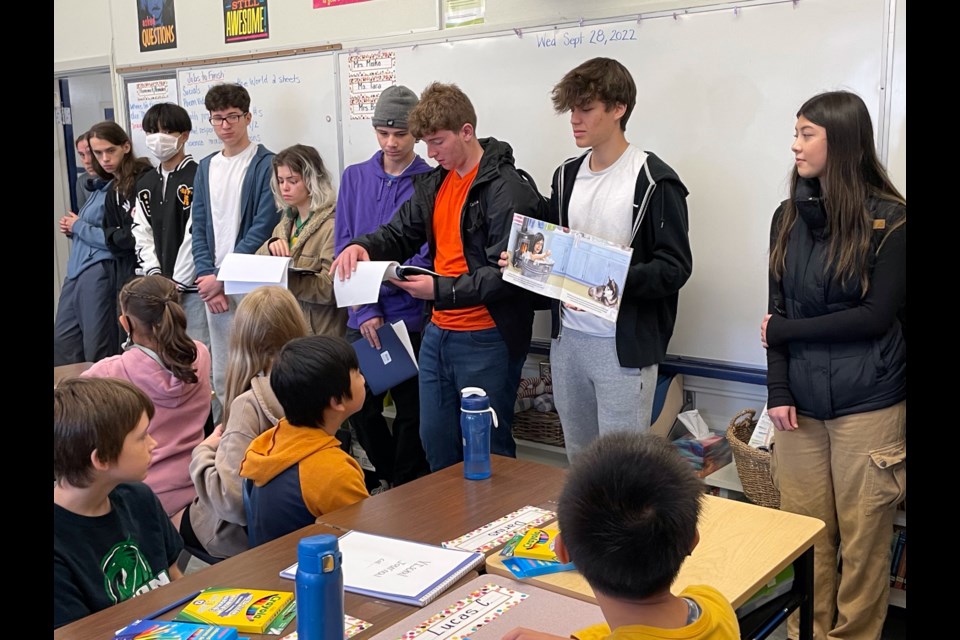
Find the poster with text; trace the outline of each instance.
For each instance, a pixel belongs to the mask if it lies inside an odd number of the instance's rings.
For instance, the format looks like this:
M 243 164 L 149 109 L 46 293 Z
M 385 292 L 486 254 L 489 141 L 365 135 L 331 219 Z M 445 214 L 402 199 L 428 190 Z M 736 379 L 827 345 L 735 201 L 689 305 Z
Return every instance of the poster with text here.
M 138 31 L 140 39 L 140 52 L 177 48 L 176 35 L 174 0 L 136 0 L 138 12 Z
M 223 0 L 224 14 L 224 27 L 225 43 L 244 42 L 259 39 L 269 38 L 269 26 L 267 4 L 267 0 Z
M 350 4 L 370 1 L 368 0 L 313 0 L 313 8 L 317 9 L 320 8 L 324 8 L 341 5 Z

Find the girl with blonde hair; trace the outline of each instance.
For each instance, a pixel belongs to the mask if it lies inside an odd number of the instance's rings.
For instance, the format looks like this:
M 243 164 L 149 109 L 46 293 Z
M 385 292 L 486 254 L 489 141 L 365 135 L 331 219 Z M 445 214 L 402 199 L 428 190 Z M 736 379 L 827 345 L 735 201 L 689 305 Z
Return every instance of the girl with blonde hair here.
M 278 423 L 284 413 L 269 384 L 269 373 L 276 356 L 284 345 L 292 339 L 309 335 L 309 328 L 296 299 L 290 291 L 278 286 L 264 286 L 246 295 L 238 305 L 231 335 L 226 375 L 226 391 L 223 423 L 194 449 L 190 471 L 198 496 L 184 514 L 180 528 L 187 550 L 208 561 L 231 557 L 248 548 L 244 507 L 239 469 L 248 445 L 254 438 Z
M 346 331 L 347 310 L 336 305 L 330 268 L 334 255 L 334 233 L 336 198 L 329 174 L 318 152 L 311 146 L 296 144 L 274 155 L 271 188 L 278 207 L 284 214 L 270 237 L 256 253 L 260 255 L 291 257 L 290 266 L 300 270 L 288 272 L 288 288 L 296 297 L 313 334 L 343 337 Z

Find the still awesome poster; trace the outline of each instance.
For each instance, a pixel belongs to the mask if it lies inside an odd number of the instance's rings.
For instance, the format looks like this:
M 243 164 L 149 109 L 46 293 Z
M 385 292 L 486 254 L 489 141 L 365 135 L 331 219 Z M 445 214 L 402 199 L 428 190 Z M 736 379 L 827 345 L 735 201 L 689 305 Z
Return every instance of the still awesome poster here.
M 269 38 L 269 27 L 267 5 L 267 0 L 223 0 L 224 14 L 225 43 L 241 42 L 245 41 Z
M 174 0 L 136 0 L 138 12 L 138 28 L 140 39 L 140 52 L 177 48 L 176 34 Z

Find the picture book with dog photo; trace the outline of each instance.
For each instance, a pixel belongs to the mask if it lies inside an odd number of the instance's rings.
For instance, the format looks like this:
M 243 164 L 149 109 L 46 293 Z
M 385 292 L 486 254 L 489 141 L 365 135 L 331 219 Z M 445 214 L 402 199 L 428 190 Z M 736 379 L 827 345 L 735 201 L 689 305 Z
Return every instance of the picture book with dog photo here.
M 503 271 L 503 279 L 516 285 L 555 299 L 609 321 L 616 321 L 633 249 L 571 229 L 514 213 L 507 250 L 508 262 Z

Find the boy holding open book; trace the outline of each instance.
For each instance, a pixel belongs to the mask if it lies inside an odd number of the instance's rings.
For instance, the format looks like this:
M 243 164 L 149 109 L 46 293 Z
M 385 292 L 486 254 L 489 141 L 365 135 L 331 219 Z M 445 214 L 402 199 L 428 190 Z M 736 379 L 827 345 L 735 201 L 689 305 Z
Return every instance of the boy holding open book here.
M 677 596 L 670 590 L 683 562 L 700 541 L 697 526 L 703 492 L 701 481 L 668 441 L 655 435 L 620 432 L 599 437 L 573 461 L 559 500 L 558 518 L 561 533 L 554 544 L 558 560 L 574 563 L 593 590 L 607 622 L 571 634 L 578 640 L 639 640 L 665 638 L 704 640 L 740 638 L 739 625 L 733 608 L 718 590 L 704 585 L 689 585 Z M 548 640 L 556 637 L 518 627 L 506 635 L 503 640 Z
M 361 466 L 341 446 L 335 435 L 343 423 L 364 404 L 364 378 L 360 371 L 355 351 L 344 339 L 330 336 L 310 336 L 291 340 L 280 350 L 270 374 L 270 385 L 285 414 L 276 426 L 262 433 L 250 443 L 240 467 L 240 476 L 244 478 L 243 489 L 249 541 L 251 548 L 312 523 L 320 516 L 368 497 Z

